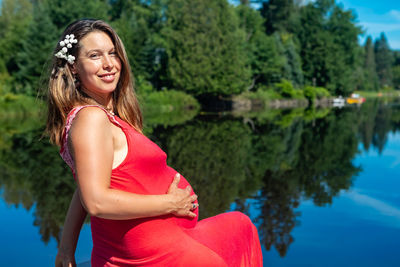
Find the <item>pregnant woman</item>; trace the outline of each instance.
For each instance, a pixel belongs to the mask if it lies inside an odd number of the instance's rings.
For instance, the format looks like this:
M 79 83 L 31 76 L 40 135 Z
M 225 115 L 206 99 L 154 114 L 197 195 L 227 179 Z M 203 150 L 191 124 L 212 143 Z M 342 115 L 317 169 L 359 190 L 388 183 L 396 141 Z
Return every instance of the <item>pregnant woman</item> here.
M 74 194 L 67 214 L 55 266 L 75 266 L 74 254 L 80 230 L 87 213 L 91 216 L 93 247 L 91 262 L 93 267 L 102 266 L 262 266 L 262 257 L 257 230 L 248 217 L 240 212 L 229 212 L 199 221 L 197 197 L 187 181 L 166 164 L 166 154 L 154 143 L 142 134 L 142 116 L 133 88 L 130 68 L 122 42 L 113 29 L 101 20 L 79 20 L 69 25 L 62 35 L 55 50 L 49 85 L 47 130 L 52 142 L 60 146 L 61 155 L 72 171 L 78 186 Z

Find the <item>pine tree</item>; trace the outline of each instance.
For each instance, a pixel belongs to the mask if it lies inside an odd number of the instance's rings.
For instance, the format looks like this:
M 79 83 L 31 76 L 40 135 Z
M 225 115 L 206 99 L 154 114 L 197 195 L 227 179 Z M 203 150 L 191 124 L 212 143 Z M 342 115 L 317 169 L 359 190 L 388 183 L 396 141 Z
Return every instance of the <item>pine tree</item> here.
M 19 69 L 15 60 L 15 54 L 22 50 L 22 43 L 26 35 L 28 26 L 32 19 L 32 5 L 30 0 L 3 0 L 1 3 L 0 30 L 0 56 L 4 70 L 11 74 L 12 74 Z M 4 72 L 1 69 L 0 72 Z
M 400 51 L 393 51 L 394 63 L 392 68 L 393 78 L 393 85 L 395 89 L 399 90 L 400 88 Z
M 181 0 L 169 0 L 167 14 L 167 25 L 163 32 L 166 41 L 168 58 L 167 75 L 173 87 L 180 90 L 184 90 L 196 95 L 205 94 L 230 94 L 239 93 L 247 88 L 250 83 L 250 71 L 246 64 L 246 54 L 244 50 L 245 37 L 243 31 L 239 28 L 238 20 L 233 8 L 224 0 L 195 0 L 191 1 Z
M 400 65 L 397 65 L 392 68 L 393 78 L 393 85 L 395 89 L 399 90 L 400 88 Z
M 367 87 L 373 85 L 369 85 L 366 87 L 366 79 L 365 58 L 365 50 L 364 46 L 358 46 L 358 47 L 355 51 L 355 64 L 354 62 L 355 67 L 354 70 L 351 75 L 351 79 L 350 83 L 354 86 L 353 90 L 369 90 Z
M 163 45 L 163 43 L 159 41 L 160 32 L 165 23 L 163 19 L 163 10 L 165 7 L 162 0 L 157 0 L 150 3 L 145 3 L 138 1 L 125 2 L 124 8 L 120 14 L 116 13 L 113 15 L 119 18 L 112 23 L 112 24 L 118 33 L 124 43 L 127 54 L 135 76 L 141 76 L 151 81 L 157 85 L 158 73 L 161 67 L 160 65 L 161 57 L 165 56 Z
M 56 27 L 60 33 L 64 30 L 67 25 L 74 21 L 78 19 L 86 18 L 99 19 L 107 20 L 108 15 L 109 6 L 105 0 L 87 0 L 83 1 L 77 0 L 43 0 L 43 5 L 51 21 Z
M 392 86 L 392 78 L 393 80 L 392 71 L 392 66 L 393 58 L 392 53 L 389 47 L 386 37 L 384 33 L 381 33 L 381 34 L 380 38 L 375 41 L 375 50 L 376 72 L 377 72 L 379 79 L 379 83 L 380 87 L 383 87 Z
M 245 43 L 246 47 L 248 63 L 251 67 L 253 83 L 247 89 L 251 89 L 258 83 L 264 84 L 273 82 L 280 79 L 282 75 L 282 69 L 285 62 L 284 55 L 279 53 L 277 45 L 273 37 L 267 36 L 264 30 L 264 20 L 259 12 L 250 7 L 246 4 L 241 4 L 236 9 L 239 19 L 240 26 L 246 35 Z
M 291 81 L 296 87 L 303 85 L 304 81 L 304 77 L 302 69 L 302 64 L 300 56 L 298 52 L 299 49 L 296 47 L 293 35 L 281 33 L 279 37 L 282 43 L 284 49 L 284 53 L 286 60 L 284 70 L 284 78 Z
M 300 52 L 300 56 L 302 60 L 302 68 L 306 82 L 313 85 L 324 86 L 330 81 L 329 76 L 329 66 L 335 64 L 334 59 L 330 55 L 333 50 L 333 43 L 331 37 L 325 29 L 324 13 L 312 3 L 311 3 L 301 8 L 300 19 L 300 24 L 303 25 L 296 30 L 296 35 L 299 41 L 301 49 Z
M 364 86 L 365 90 L 370 90 L 374 91 L 378 89 L 378 79 L 376 69 L 375 59 L 374 44 L 373 44 L 371 36 L 368 36 L 364 47 L 365 51 L 365 61 L 364 65 L 365 71 Z
M 301 25 L 296 32 L 299 40 L 301 49 L 300 54 L 303 64 L 304 75 L 307 82 L 315 85 L 327 87 L 332 94 L 348 95 L 354 89 L 356 77 L 353 77 L 358 62 L 356 56 L 358 53 L 358 36 L 361 32 L 360 28 L 355 25 L 355 15 L 350 11 L 346 11 L 334 4 L 333 0 L 318 0 L 301 8 Z
M 114 21 L 119 19 L 124 13 L 131 12 L 132 10 L 132 5 L 137 4 L 138 1 L 141 1 L 139 0 L 109 0 L 110 7 L 110 11 L 109 13 L 111 17 L 111 21 Z
M 270 0 L 268 1 L 263 1 L 261 10 L 260 11 L 262 15 L 266 20 L 265 25 L 267 34 L 271 34 L 277 31 L 286 31 L 291 32 L 296 23 L 297 16 L 296 12 L 296 8 L 295 4 L 293 0 Z
M 336 63 L 331 66 L 332 74 L 330 81 L 333 85 L 332 90 L 334 88 L 336 94 L 341 94 L 346 95 L 353 91 L 355 86 L 355 81 L 357 73 L 354 71 L 358 68 L 359 62 L 357 58 L 359 46 L 358 39 L 358 35 L 362 33 L 361 28 L 355 25 L 356 17 L 354 13 L 350 10 L 345 10 L 341 7 L 335 4 L 332 9 L 326 13 L 330 15 L 326 25 L 329 34 L 333 37 L 332 41 L 334 45 L 335 49 L 332 53 L 333 59 Z M 329 2 L 331 0 L 324 0 Z
M 33 22 L 29 25 L 26 39 L 24 40 L 22 49 L 17 55 L 17 62 L 19 70 L 16 74 L 17 81 L 20 86 L 16 86 L 15 89 L 17 93 L 24 93 L 28 95 L 37 96 L 37 91 L 41 85 L 40 80 L 44 73 L 46 73 L 48 65 L 52 56 L 52 53 L 59 36 L 58 36 L 56 28 L 50 19 L 47 13 L 43 11 L 43 6 L 40 4 L 35 4 L 33 12 Z

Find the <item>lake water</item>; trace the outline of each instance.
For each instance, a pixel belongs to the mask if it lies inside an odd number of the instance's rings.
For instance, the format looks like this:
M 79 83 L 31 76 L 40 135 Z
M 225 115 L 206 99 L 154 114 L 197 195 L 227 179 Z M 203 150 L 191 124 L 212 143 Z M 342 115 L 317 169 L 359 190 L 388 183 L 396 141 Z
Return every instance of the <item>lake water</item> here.
M 189 121 L 159 125 L 150 121 L 146 133 L 168 153 L 168 163 L 188 178 L 199 196 L 201 217 L 206 217 L 229 210 L 239 210 L 248 214 L 256 224 L 262 241 L 264 266 L 400 266 L 400 224 L 400 104 L 369 100 L 361 106 L 313 110 L 309 109 L 271 110 L 249 113 L 201 114 Z M 59 157 L 56 150 L 40 137 L 42 126 L 35 119 L 27 118 L 17 125 L 4 120 L 0 122 L 0 234 L 2 238 L 0 245 L 1 266 L 52 266 L 56 253 L 57 241 L 74 185 L 71 174 Z M 90 226 L 85 224 L 79 240 L 76 256 L 77 262 L 87 261 L 90 257 L 91 247 Z

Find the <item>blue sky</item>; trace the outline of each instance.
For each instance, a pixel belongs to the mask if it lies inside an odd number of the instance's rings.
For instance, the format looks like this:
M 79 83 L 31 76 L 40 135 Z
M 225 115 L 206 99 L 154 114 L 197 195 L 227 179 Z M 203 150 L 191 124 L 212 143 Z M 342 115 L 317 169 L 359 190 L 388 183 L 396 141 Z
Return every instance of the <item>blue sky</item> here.
M 357 17 L 358 25 L 362 27 L 365 32 L 364 36 L 360 36 L 360 43 L 364 44 L 367 36 L 371 35 L 374 40 L 380 36 L 381 32 L 384 32 L 389 42 L 391 49 L 400 50 L 400 0 L 336 0 L 336 3 L 343 6 L 345 10 L 353 10 Z M 238 3 L 240 0 L 227 0 L 232 3 Z M 306 3 L 313 0 L 299 0 Z M 253 6 L 257 9 L 257 4 Z
M 336 0 L 336 2 L 343 5 L 344 9 L 348 10 L 349 9 L 353 10 L 357 15 L 358 24 L 364 29 L 366 33 L 361 39 L 361 43 L 363 43 L 367 35 L 371 35 L 374 40 L 379 36 L 381 32 L 384 32 L 389 42 L 390 47 L 393 49 L 400 50 L 400 0 Z

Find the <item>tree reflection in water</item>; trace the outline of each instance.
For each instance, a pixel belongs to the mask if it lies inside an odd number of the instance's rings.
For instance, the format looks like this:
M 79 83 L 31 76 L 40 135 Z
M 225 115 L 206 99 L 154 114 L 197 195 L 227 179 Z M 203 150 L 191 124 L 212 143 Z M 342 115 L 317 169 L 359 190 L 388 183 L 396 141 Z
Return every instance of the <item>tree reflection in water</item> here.
M 380 102 L 368 101 L 360 108 L 352 108 L 339 110 L 267 111 L 263 113 L 242 115 L 238 118 L 226 116 L 222 118 L 205 116 L 178 125 L 156 126 L 151 130 L 151 137 L 168 153 L 168 163 L 188 178 L 199 196 L 201 217 L 208 217 L 230 209 L 232 203 L 236 202 L 236 209 L 249 213 L 249 205 L 246 199 L 252 198 L 253 209 L 259 209 L 255 219 L 263 243 L 268 250 L 274 246 L 283 258 L 291 245 L 295 241 L 290 232 L 300 223 L 300 214 L 296 209 L 304 199 L 310 199 L 317 205 L 321 206 L 332 203 L 332 199 L 342 190 L 350 188 L 360 168 L 353 165 L 352 161 L 359 149 L 358 142 L 362 142 L 366 150 L 372 145 L 381 151 L 385 144 L 388 132 L 400 129 L 400 108 L 396 106 L 387 106 Z M 41 138 L 42 128 L 35 126 L 18 129 L 0 128 L 0 185 L 5 201 L 10 204 L 21 205 L 26 209 L 34 208 L 35 224 L 39 227 L 43 242 L 48 242 L 51 237 L 58 238 L 72 193 L 75 187 L 71 173 L 58 154 L 58 149 L 50 145 L 45 138 Z
M 303 199 L 312 199 L 315 205 L 321 206 L 332 202 L 332 198 L 338 194 L 340 190 L 347 189 L 351 186 L 352 178 L 361 170 L 352 164 L 352 160 L 357 152 L 356 123 L 356 114 L 351 112 L 341 112 L 337 113 L 332 111 L 325 118 L 303 123 L 303 126 L 292 129 L 287 129 L 279 142 L 288 144 L 286 150 L 289 157 L 284 157 L 265 173 L 263 179 L 264 185 L 259 198 L 261 205 L 261 214 L 258 219 L 260 224 L 259 228 L 260 234 L 267 249 L 274 245 L 282 257 L 286 254 L 289 246 L 294 240 L 290 233 L 299 222 L 297 218 L 301 215 L 295 210 Z M 301 132 L 300 134 L 292 134 L 295 129 Z M 288 149 L 293 146 L 297 147 L 295 151 Z M 268 151 L 269 154 L 274 154 L 274 151 Z M 290 158 L 290 161 L 284 160 Z
M 0 151 L 0 160 L 1 168 L 4 172 L 0 178 L 1 187 L 4 191 L 3 196 L 7 203 L 17 205 L 22 204 L 28 211 L 35 204 L 35 209 L 34 214 L 35 218 L 34 225 L 39 226 L 42 239 L 46 244 L 51 237 L 55 237 L 59 242 L 59 233 L 64 221 L 65 216 L 74 188 L 74 183 L 70 171 L 60 157 L 56 148 L 48 143 L 46 140 L 40 138 L 43 132 L 41 128 L 17 134 L 12 137 L 9 149 Z
M 249 164 L 251 157 L 252 134 L 249 128 L 238 120 L 227 120 L 223 119 L 217 120 L 209 118 L 207 121 L 201 120 L 193 121 L 187 124 L 169 129 L 160 133 L 161 138 L 165 143 L 160 145 L 166 150 L 168 157 L 168 164 L 180 172 L 190 181 L 192 186 L 200 198 L 200 218 L 208 217 L 229 209 L 232 202 L 237 198 L 242 198 L 249 197 L 249 191 L 254 192 L 261 186 L 256 177 L 252 177 L 248 175 L 251 170 Z

